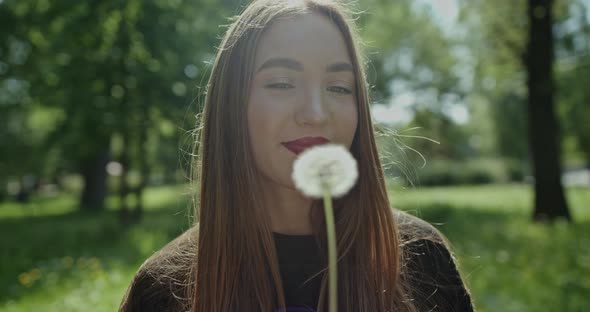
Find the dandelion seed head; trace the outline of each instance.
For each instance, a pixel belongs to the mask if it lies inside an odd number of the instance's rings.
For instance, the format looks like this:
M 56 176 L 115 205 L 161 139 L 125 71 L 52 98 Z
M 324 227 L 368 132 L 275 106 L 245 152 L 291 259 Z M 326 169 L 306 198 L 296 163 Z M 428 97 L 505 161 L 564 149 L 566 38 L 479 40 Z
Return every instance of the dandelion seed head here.
M 347 193 L 355 184 L 358 177 L 357 161 L 344 146 L 335 144 L 325 144 L 308 149 L 301 153 L 294 163 L 292 177 L 296 187 L 298 189 L 307 196 L 314 198 L 322 198 L 324 190 L 328 190 L 331 196 L 336 198 L 341 197 Z

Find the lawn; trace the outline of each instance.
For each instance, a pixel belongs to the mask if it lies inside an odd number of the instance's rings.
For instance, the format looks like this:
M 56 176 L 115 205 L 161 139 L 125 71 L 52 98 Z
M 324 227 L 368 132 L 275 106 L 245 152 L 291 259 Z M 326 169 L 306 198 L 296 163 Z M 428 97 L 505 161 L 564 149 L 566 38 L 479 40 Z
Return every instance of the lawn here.
M 416 190 L 391 190 L 390 196 L 395 206 L 419 216 L 437 226 L 451 241 L 463 275 L 469 285 L 477 307 L 479 311 L 587 311 L 590 304 L 590 189 L 568 189 L 567 195 L 575 220 L 574 224 L 559 222 L 550 225 L 532 224 L 530 218 L 533 195 L 528 186 L 482 186 L 476 187 L 432 188 Z
M 590 189 L 568 189 L 568 198 L 575 220 L 574 225 L 561 222 L 550 225 L 532 224 L 529 220 L 532 195 L 529 187 L 520 185 L 408 189 L 390 187 L 390 195 L 394 206 L 419 216 L 436 225 L 451 241 L 463 275 L 469 286 L 479 311 L 586 311 L 590 302 Z M 135 271 L 145 258 L 186 229 L 189 223 L 189 207 L 186 186 L 151 188 L 146 194 L 146 213 L 142 223 L 127 229 L 120 227 L 114 208 L 99 215 L 76 213 L 74 196 L 63 195 L 55 198 L 33 198 L 32 202 L 24 206 L 11 203 L 0 203 L 0 243 L 2 247 L 0 258 L 0 311 L 90 311 L 115 311 Z M 109 199 L 109 207 L 115 208 L 116 199 Z

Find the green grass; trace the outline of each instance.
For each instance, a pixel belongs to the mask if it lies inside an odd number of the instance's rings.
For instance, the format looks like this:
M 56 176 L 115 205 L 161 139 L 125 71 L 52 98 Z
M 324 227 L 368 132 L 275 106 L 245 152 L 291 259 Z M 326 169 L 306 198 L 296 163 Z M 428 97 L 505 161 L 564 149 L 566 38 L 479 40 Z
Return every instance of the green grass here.
M 411 189 L 390 188 L 390 197 L 397 208 L 408 211 L 436 225 L 451 241 L 463 275 L 470 288 L 479 311 L 585 311 L 590 302 L 590 210 L 590 189 L 568 189 L 568 198 L 575 220 L 574 224 L 556 223 L 548 226 L 530 223 L 531 191 L 526 185 L 488 186 Z M 151 188 L 146 194 L 146 212 L 142 223 L 126 229 L 117 222 L 116 199 L 112 198 L 108 201 L 109 210 L 101 214 L 83 214 L 76 211 L 76 197 L 64 195 L 54 198 L 33 198 L 32 202 L 24 207 L 13 203 L 0 203 L 0 311 L 90 311 L 115 311 L 137 267 L 153 252 L 185 230 L 189 225 L 186 186 Z
M 432 223 L 449 238 L 459 263 L 460 269 L 470 289 L 479 311 L 588 311 L 590 290 L 590 198 L 590 189 L 568 189 L 567 196 L 575 220 L 574 224 L 559 222 L 552 224 L 535 224 L 530 222 L 533 194 L 529 186 L 515 185 L 511 186 L 490 186 L 414 189 L 390 189 L 390 196 L 395 206 L 419 216 Z
M 69 196 L 45 199 L 36 198 L 23 207 L 10 203 L 0 204 L 0 244 L 2 248 L 0 259 L 0 311 L 115 311 L 132 276 L 142 262 L 155 251 L 189 227 L 188 198 L 185 186 L 150 189 L 146 193 L 146 214 L 141 224 L 126 228 L 120 225 L 115 210 L 116 198 L 109 198 L 108 205 L 111 209 L 101 214 L 84 214 L 76 211 L 76 198 Z

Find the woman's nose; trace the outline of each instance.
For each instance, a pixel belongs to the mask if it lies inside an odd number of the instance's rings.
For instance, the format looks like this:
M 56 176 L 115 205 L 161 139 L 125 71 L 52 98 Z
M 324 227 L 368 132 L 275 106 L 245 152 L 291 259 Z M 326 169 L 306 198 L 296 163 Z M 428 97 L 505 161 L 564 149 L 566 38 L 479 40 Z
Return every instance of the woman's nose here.
M 309 91 L 303 99 L 296 117 L 297 121 L 300 125 L 315 126 L 322 126 L 328 121 L 329 117 L 329 112 L 321 89 L 317 88 Z

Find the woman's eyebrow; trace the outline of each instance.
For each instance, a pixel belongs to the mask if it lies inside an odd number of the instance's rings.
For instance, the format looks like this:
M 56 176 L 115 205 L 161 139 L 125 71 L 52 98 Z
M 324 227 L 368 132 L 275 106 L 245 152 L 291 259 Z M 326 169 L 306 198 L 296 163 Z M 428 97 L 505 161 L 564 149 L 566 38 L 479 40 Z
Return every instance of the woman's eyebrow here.
M 348 71 L 353 72 L 353 67 L 350 63 L 344 62 L 337 62 L 339 63 L 334 63 L 328 66 L 327 65 L 326 72 L 339 72 Z
M 302 64 L 296 60 L 289 58 L 270 58 L 263 63 L 256 72 L 275 67 L 284 68 L 297 71 L 303 71 L 304 68 Z M 353 67 L 350 63 L 344 62 L 338 62 L 328 65 L 326 68 L 326 72 L 344 72 L 346 71 L 353 72 Z
M 262 71 L 262 70 L 274 67 L 279 67 L 293 70 L 298 71 L 303 71 L 303 65 L 299 62 L 293 59 L 287 58 L 271 58 L 266 61 L 261 65 L 257 71 L 258 72 Z

